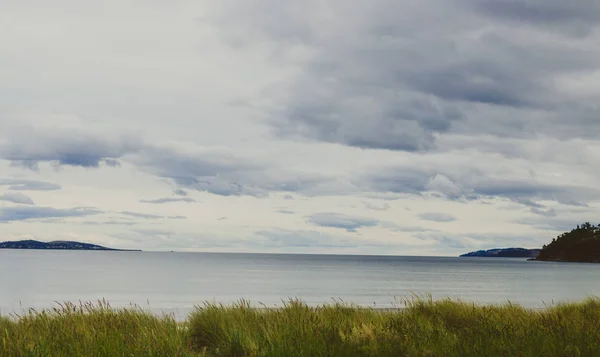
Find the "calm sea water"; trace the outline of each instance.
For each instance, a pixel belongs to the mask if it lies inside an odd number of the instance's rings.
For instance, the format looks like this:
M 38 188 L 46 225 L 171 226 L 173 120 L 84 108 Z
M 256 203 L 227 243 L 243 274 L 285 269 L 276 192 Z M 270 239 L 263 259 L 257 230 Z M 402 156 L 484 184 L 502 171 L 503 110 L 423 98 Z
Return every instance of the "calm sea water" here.
M 339 299 L 361 305 L 385 308 L 401 306 L 401 300 L 411 294 L 431 294 L 434 299 L 450 297 L 481 303 L 499 303 L 511 301 L 534 309 L 560 301 L 579 300 L 589 296 L 600 296 L 600 265 L 572 263 L 531 262 L 524 259 L 499 258 L 404 257 L 366 256 L 240 254 L 147 252 L 42 251 L 26 250 L 0 250 L 0 314 L 20 313 L 29 308 L 41 309 L 56 306 L 56 302 L 70 301 L 74 302 L 106 299 L 115 307 L 136 305 L 157 312 L 173 313 L 179 318 L 185 317 L 195 306 L 207 301 L 231 303 L 243 298 L 270 306 L 281 306 L 282 300 L 297 297 L 312 305 L 326 303 Z

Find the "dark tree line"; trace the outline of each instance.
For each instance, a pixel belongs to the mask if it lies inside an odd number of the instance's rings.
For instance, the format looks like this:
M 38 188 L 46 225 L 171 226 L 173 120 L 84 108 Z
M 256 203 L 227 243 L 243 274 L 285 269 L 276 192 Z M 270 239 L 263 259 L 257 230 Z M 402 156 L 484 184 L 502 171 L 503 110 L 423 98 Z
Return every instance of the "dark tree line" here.
M 566 232 L 553 239 L 551 243 L 543 246 L 541 251 L 535 260 L 552 261 L 594 262 L 600 262 L 600 223 L 597 227 L 587 222 L 568 232 Z

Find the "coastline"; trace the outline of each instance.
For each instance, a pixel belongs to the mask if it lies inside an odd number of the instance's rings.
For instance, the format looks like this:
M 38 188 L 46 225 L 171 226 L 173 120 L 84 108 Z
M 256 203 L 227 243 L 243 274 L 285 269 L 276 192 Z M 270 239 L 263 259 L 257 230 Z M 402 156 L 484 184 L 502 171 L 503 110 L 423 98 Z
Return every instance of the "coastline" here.
M 89 243 L 85 243 L 76 241 L 57 241 L 45 242 L 34 240 L 22 240 L 18 241 L 10 241 L 0 242 L 0 249 L 25 250 L 63 250 L 86 251 L 140 251 L 142 250 L 130 249 L 125 249 L 111 248 Z
M 114 249 L 110 248 L 104 249 L 86 249 L 64 248 L 10 248 L 0 247 L 0 250 L 11 250 L 20 251 L 18 250 L 26 251 L 30 250 L 39 251 L 48 251 L 46 250 L 55 251 L 91 251 L 112 252 L 144 252 L 140 249 Z

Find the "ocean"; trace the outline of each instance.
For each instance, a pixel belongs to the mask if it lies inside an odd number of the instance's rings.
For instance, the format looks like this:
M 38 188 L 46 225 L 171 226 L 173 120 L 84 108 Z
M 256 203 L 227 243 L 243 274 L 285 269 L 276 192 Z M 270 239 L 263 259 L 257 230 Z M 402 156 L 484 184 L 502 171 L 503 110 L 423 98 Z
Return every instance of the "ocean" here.
M 76 303 L 104 299 L 114 307 L 126 307 L 135 305 L 158 314 L 169 313 L 182 320 L 196 306 L 209 302 L 228 304 L 244 299 L 257 306 L 280 306 L 291 298 L 298 298 L 310 305 L 315 305 L 337 301 L 378 308 L 402 307 L 402 301 L 413 296 L 430 296 L 435 300 L 449 298 L 484 304 L 512 302 L 528 308 L 540 308 L 564 301 L 576 301 L 591 296 L 600 296 L 600 264 L 537 262 L 519 258 L 483 258 L 329 255 L 243 254 L 221 253 L 145 252 L 0 250 L 0 315 L 19 314 L 30 308 L 39 309 L 55 307 L 60 302 L 70 301 Z

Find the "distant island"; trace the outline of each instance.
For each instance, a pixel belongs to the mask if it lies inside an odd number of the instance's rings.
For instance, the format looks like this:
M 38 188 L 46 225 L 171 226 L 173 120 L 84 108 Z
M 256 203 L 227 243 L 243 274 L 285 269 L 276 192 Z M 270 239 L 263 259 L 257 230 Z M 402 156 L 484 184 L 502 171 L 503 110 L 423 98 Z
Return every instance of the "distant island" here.
M 130 250 L 109 248 L 93 244 L 71 241 L 60 241 L 44 242 L 33 240 L 22 240 L 20 241 L 8 241 L 0 243 L 0 249 L 28 249 L 51 250 L 85 250 L 108 251 L 142 251 L 140 250 Z
M 484 250 L 480 250 L 460 255 L 460 257 L 494 257 L 503 258 L 507 257 L 524 258 L 535 258 L 540 253 L 541 249 L 510 248 L 496 248 L 494 249 Z
M 542 261 L 571 262 L 600 263 L 600 223 L 597 227 L 587 222 L 581 225 L 577 225 L 577 227 L 554 238 L 548 245 L 544 245 L 541 249 L 509 248 L 500 248 L 476 251 L 460 255 L 460 257 L 516 257 L 529 258 L 528 260 Z
M 595 226 L 587 222 L 568 232 L 565 232 L 554 239 L 548 245 L 544 245 L 539 255 L 533 260 L 542 261 L 579 262 L 600 263 L 600 225 Z

